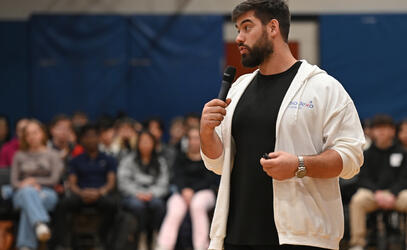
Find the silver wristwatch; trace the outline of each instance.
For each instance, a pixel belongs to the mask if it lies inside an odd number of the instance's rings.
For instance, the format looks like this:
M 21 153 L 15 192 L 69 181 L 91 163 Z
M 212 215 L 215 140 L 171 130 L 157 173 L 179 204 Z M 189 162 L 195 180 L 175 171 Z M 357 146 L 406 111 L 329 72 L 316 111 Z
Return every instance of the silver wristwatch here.
M 297 170 L 295 174 L 297 178 L 301 178 L 305 177 L 307 172 L 304 162 L 303 156 L 298 156 L 299 165 L 298 166 Z

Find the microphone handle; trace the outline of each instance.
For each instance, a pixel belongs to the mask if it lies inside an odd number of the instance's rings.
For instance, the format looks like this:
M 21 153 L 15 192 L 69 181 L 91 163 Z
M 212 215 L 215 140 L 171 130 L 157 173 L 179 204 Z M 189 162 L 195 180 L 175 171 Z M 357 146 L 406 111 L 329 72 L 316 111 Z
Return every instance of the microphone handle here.
M 222 81 L 221 88 L 218 95 L 218 99 L 223 100 L 221 101 L 226 101 L 226 98 L 229 90 L 231 86 L 231 83 L 226 81 Z

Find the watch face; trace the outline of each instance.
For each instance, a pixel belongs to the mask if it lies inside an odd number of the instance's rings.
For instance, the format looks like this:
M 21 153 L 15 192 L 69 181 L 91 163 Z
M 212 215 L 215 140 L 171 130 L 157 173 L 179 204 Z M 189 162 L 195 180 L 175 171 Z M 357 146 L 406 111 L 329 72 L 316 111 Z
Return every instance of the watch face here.
M 299 178 L 301 178 L 305 177 L 306 173 L 306 170 L 304 169 L 300 169 L 296 172 L 296 176 Z

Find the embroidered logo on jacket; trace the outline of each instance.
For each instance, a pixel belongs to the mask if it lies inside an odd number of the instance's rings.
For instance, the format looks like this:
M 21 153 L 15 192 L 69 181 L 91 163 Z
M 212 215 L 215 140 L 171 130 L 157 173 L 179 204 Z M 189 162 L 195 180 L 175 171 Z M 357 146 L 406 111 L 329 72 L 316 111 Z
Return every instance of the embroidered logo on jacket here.
M 314 105 L 312 101 L 307 102 L 299 101 L 291 101 L 288 106 L 288 108 L 295 109 L 304 109 L 302 108 L 309 109 L 313 109 L 314 107 Z

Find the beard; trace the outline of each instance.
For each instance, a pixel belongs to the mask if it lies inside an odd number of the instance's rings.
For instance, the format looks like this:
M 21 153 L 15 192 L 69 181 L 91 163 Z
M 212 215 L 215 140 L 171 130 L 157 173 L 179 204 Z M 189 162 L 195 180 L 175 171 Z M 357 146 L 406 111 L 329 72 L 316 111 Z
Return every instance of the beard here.
M 266 60 L 273 52 L 273 45 L 271 41 L 267 38 L 267 33 L 264 29 L 262 35 L 251 48 L 248 46 L 243 44 L 239 44 L 239 46 L 244 46 L 248 51 L 248 53 L 242 55 L 241 60 L 243 66 L 246 67 L 252 68 L 258 66 Z

